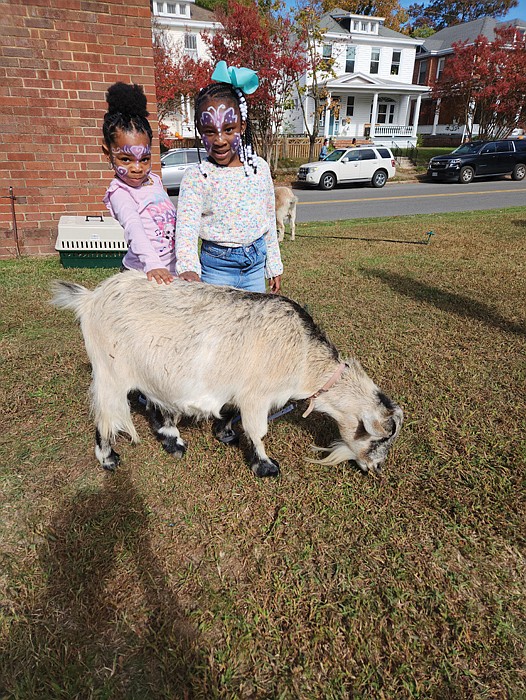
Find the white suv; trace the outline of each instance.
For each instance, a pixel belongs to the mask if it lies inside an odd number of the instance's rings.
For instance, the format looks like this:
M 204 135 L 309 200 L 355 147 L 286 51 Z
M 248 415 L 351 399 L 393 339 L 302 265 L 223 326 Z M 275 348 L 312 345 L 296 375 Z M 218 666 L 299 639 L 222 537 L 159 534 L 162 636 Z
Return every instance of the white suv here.
M 373 187 L 380 188 L 384 186 L 387 180 L 396 174 L 395 160 L 389 148 L 378 146 L 361 146 L 347 149 L 339 148 L 331 152 L 324 160 L 305 164 L 300 167 L 298 173 L 298 181 L 327 190 L 333 189 L 336 184 L 351 182 L 370 182 Z

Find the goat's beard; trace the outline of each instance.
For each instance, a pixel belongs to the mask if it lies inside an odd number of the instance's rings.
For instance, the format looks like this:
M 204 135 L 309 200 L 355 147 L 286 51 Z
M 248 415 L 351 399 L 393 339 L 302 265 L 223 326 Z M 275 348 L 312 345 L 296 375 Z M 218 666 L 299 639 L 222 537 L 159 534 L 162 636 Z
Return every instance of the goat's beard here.
M 355 459 L 355 455 L 350 449 L 344 441 L 334 441 L 328 448 L 324 448 L 316 446 L 312 446 L 311 448 L 313 452 L 322 453 L 328 453 L 327 456 L 322 459 L 315 459 L 307 458 L 307 461 L 311 463 L 334 466 L 342 462 Z

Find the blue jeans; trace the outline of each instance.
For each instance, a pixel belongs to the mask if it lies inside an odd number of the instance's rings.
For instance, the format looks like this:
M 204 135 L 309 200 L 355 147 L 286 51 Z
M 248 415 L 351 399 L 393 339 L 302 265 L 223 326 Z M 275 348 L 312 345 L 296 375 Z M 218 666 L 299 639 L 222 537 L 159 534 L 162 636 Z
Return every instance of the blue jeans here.
M 221 246 L 209 241 L 202 240 L 200 259 L 201 267 L 201 280 L 206 283 L 223 286 L 227 285 L 248 291 L 265 292 L 265 265 L 267 253 L 266 241 L 263 236 L 247 247 L 229 247 Z

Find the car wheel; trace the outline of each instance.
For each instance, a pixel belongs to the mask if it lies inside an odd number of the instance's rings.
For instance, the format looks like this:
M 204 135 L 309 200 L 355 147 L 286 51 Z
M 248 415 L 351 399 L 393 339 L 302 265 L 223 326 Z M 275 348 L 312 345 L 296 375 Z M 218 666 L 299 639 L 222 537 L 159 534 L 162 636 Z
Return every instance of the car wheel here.
M 374 188 L 380 188 L 386 184 L 387 178 L 388 180 L 386 171 L 382 170 L 377 170 L 374 174 L 372 178 L 371 183 Z
M 334 188 L 337 182 L 335 174 L 331 172 L 327 172 L 322 174 L 319 184 L 320 188 L 324 190 L 330 190 Z
M 460 171 L 459 178 L 459 182 L 463 184 L 468 184 L 472 182 L 474 178 L 474 169 L 470 166 L 464 166 Z
M 526 175 L 526 165 L 522 163 L 518 163 L 515 167 L 512 174 L 512 179 L 516 181 L 520 181 L 524 179 Z

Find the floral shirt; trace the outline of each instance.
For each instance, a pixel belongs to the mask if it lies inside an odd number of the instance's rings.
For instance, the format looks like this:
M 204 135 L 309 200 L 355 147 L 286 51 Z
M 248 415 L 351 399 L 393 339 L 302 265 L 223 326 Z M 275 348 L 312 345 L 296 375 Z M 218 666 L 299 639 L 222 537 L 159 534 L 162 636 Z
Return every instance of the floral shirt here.
M 138 188 L 131 187 L 118 178 L 112 180 L 103 200 L 112 215 L 123 227 L 128 246 L 128 250 L 123 260 L 123 266 L 147 272 L 157 268 L 165 268 L 175 274 L 175 256 L 174 245 L 176 214 L 174 206 L 163 187 L 160 177 L 151 172 L 148 181 Z
M 283 270 L 276 230 L 275 199 L 273 184 L 268 165 L 261 157 L 257 158 L 257 174 L 247 165 L 247 174 L 244 167 L 220 167 L 207 160 L 188 168 L 183 176 L 178 202 L 175 250 L 177 259 L 176 269 L 179 274 L 185 271 L 201 272 L 198 254 L 198 237 L 226 247 L 246 247 L 264 235 L 267 246 L 267 256 L 265 274 L 269 278 L 282 274 Z

